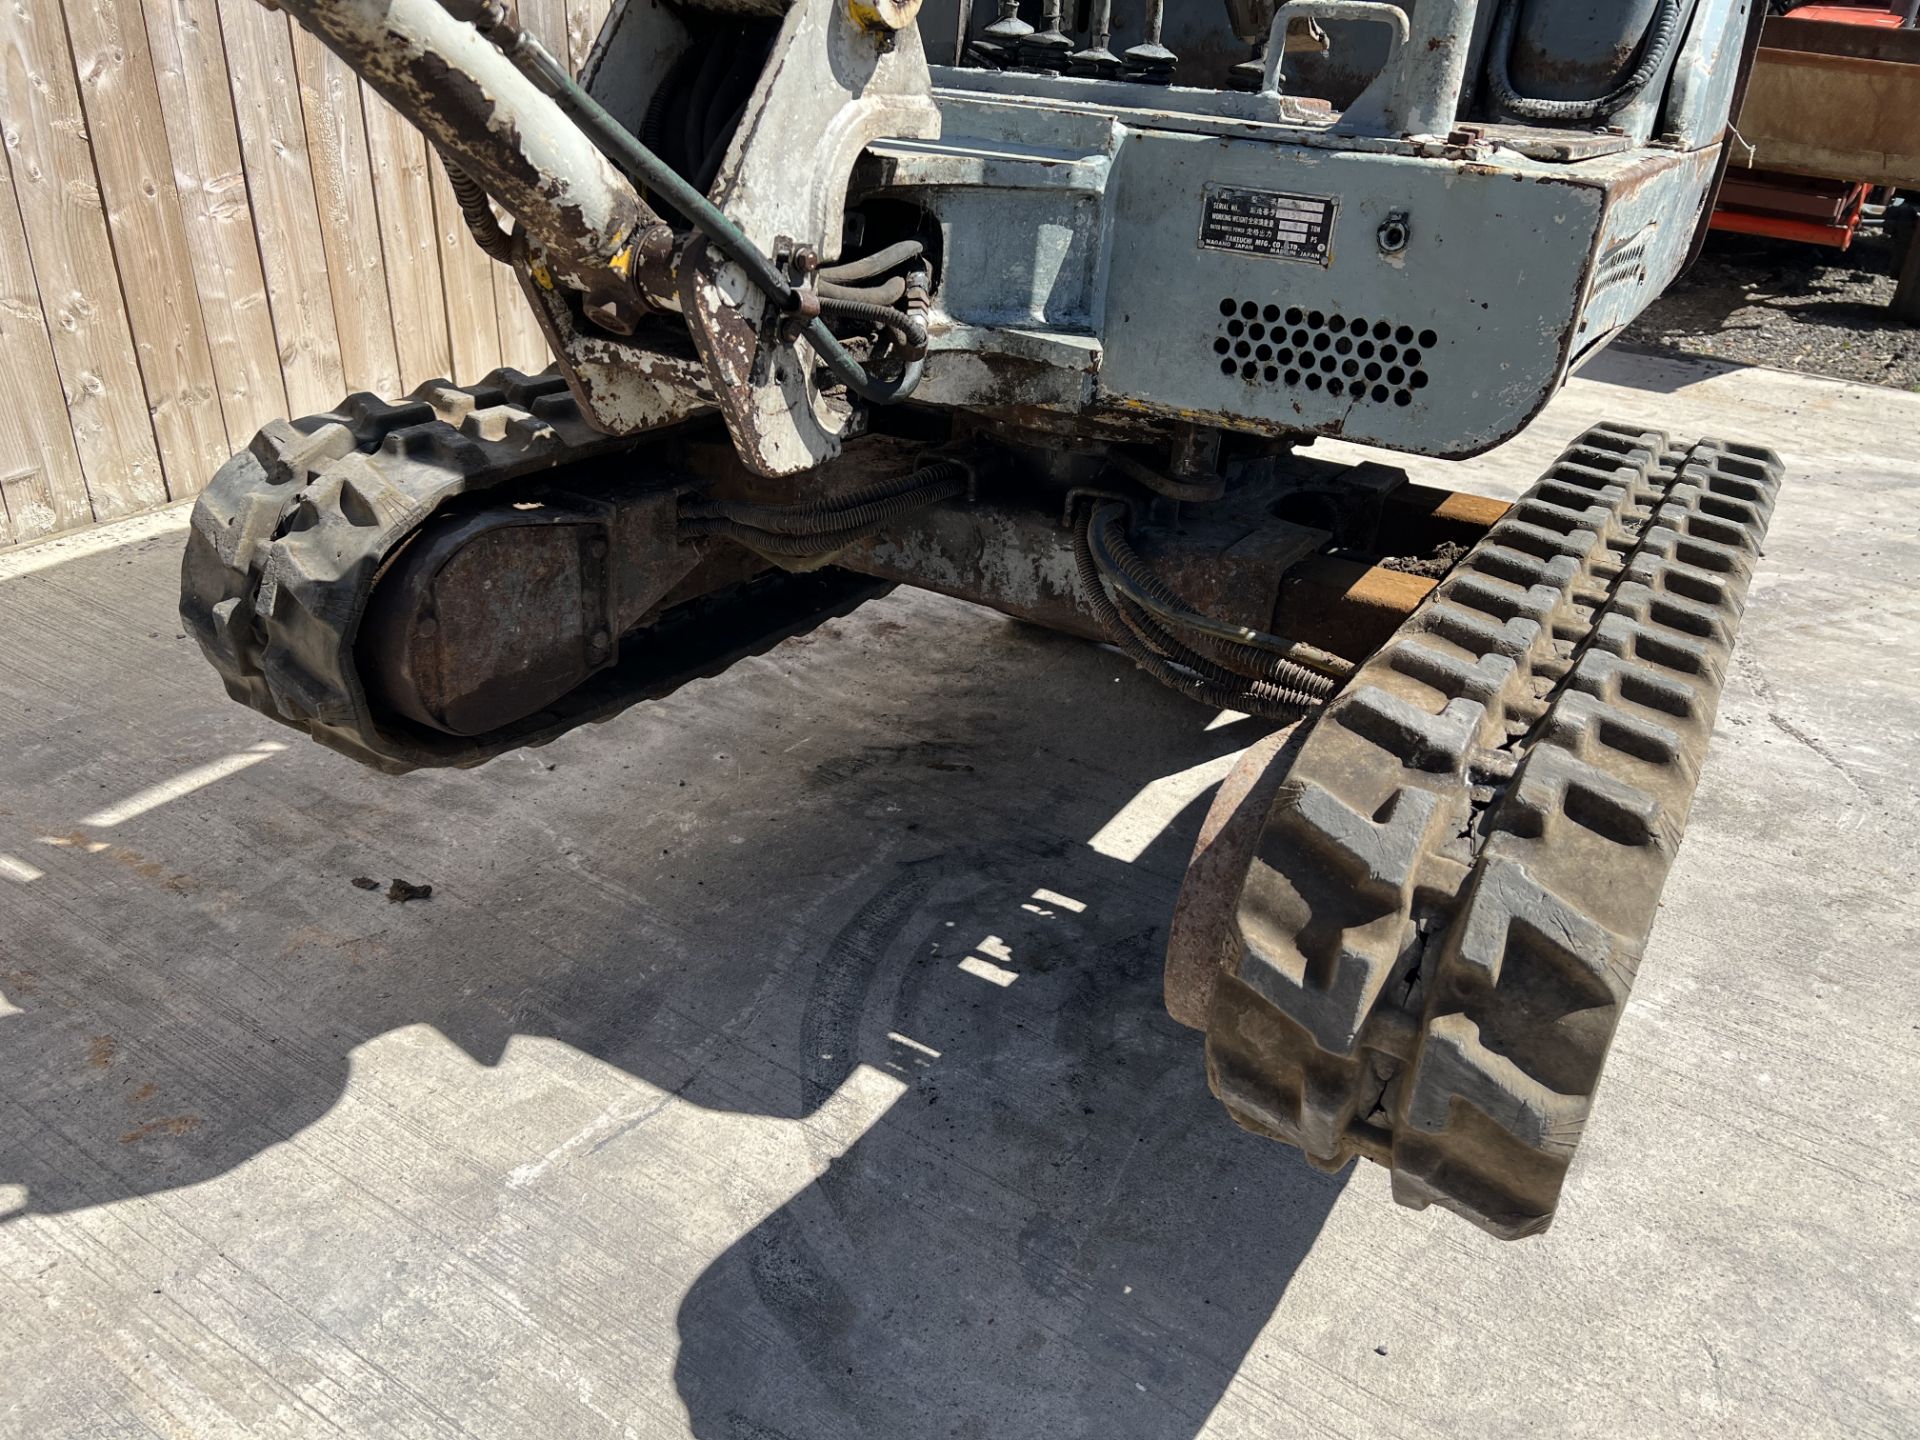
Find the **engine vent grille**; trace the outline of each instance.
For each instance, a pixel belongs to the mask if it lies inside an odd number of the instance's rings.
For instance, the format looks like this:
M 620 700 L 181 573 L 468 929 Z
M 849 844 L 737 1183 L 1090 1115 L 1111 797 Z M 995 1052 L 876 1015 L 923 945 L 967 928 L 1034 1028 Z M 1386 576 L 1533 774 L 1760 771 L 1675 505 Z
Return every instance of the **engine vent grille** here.
M 1219 301 L 1220 326 L 1212 347 L 1222 373 L 1253 384 L 1282 385 L 1361 402 L 1407 406 L 1430 381 L 1422 363 L 1438 343 L 1437 333 L 1385 320 L 1303 309 L 1228 297 Z

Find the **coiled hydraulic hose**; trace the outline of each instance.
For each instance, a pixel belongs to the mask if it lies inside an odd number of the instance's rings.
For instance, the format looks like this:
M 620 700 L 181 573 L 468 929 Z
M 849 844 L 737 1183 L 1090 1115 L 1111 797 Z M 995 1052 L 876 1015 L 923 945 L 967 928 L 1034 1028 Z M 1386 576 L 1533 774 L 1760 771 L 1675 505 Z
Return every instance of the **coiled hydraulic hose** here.
M 640 141 L 576 82 L 535 37 L 520 29 L 505 4 L 489 0 L 473 21 L 476 28 L 570 117 L 621 171 L 685 218 L 719 251 L 742 268 L 751 280 L 782 313 L 795 314 L 801 307 L 801 297 L 776 264 L 695 187 Z M 802 332 L 826 368 L 854 394 L 876 405 L 905 399 L 919 384 L 924 362 L 912 360 L 899 377 L 890 381 L 872 378 L 817 315 L 807 322 Z
M 1509 65 L 1522 0 L 1502 0 L 1488 45 L 1486 73 L 1493 100 L 1499 110 L 1527 120 L 1587 122 L 1608 118 L 1631 103 L 1657 75 L 1678 39 L 1693 0 L 1664 0 L 1649 24 L 1639 63 L 1625 81 L 1608 93 L 1595 99 L 1555 101 L 1522 96 L 1513 89 Z
M 1099 518 L 1090 512 L 1074 530 L 1074 558 L 1080 592 L 1113 642 L 1153 678 L 1203 704 L 1283 721 L 1296 720 L 1332 694 L 1332 683 L 1316 675 L 1313 690 L 1299 690 L 1267 680 L 1252 680 L 1232 674 L 1189 649 L 1136 609 L 1131 615 L 1108 592 L 1089 537 Z
M 1109 594 L 1110 598 L 1127 628 L 1155 653 L 1216 686 L 1231 690 L 1243 690 L 1262 679 L 1233 670 L 1193 647 L 1157 622 L 1153 616 L 1139 608 L 1123 594 Z M 1280 686 L 1299 704 L 1315 703 L 1316 697 L 1290 687 Z
M 907 284 L 906 278 L 896 276 L 879 285 L 852 285 L 817 279 L 816 290 L 823 303 L 829 300 L 852 301 L 885 306 L 895 306 L 906 296 Z
M 1310 691 L 1323 687 L 1332 692 L 1326 681 L 1343 679 L 1353 671 L 1351 663 L 1326 650 L 1265 632 L 1215 619 L 1186 604 L 1133 550 L 1125 537 L 1124 506 L 1112 502 L 1097 508 L 1090 519 L 1088 543 L 1102 575 L 1110 585 L 1175 632 L 1195 633 L 1226 646 L 1235 659 L 1260 667 L 1266 676 L 1290 687 Z
M 679 507 L 679 534 L 684 538 L 708 535 L 725 537 L 772 558 L 816 558 L 834 554 L 913 512 L 967 493 L 973 481 L 973 467 L 959 459 L 945 459 L 923 466 L 908 475 L 872 485 L 836 499 L 789 506 L 776 506 L 721 500 L 686 500 Z
M 509 265 L 512 259 L 511 235 L 503 229 L 493 211 L 484 188 L 442 153 L 441 162 L 452 192 L 464 220 L 480 250 L 491 259 Z

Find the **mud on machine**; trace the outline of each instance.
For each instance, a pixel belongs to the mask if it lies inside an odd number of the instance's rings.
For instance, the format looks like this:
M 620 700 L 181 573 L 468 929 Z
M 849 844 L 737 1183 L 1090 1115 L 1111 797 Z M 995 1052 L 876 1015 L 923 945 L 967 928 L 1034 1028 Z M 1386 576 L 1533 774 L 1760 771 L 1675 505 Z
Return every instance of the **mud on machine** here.
M 1512 507 L 1312 456 L 1320 435 L 1433 457 L 1470 458 L 1523 430 L 1583 355 L 1608 341 L 1681 271 L 1702 234 L 1760 17 L 1745 0 L 1175 0 L 1116 15 L 1112 0 L 918 11 L 918 0 L 617 0 L 578 82 L 495 0 L 279 0 L 432 141 L 481 249 L 514 271 L 559 363 L 536 378 L 508 371 L 267 426 L 197 502 L 183 574 L 183 616 L 234 698 L 380 770 L 473 765 L 664 693 L 906 583 L 1117 646 L 1156 679 L 1204 703 L 1300 724 L 1250 749 L 1213 804 L 1169 932 L 1166 1005 L 1204 1036 L 1208 1081 L 1236 1121 L 1335 1169 L 1359 1154 L 1389 1168 L 1399 1201 L 1442 1205 L 1507 1238 L 1549 1224 L 1682 831 L 1781 467 L 1765 450 L 1609 422 L 1582 434 Z

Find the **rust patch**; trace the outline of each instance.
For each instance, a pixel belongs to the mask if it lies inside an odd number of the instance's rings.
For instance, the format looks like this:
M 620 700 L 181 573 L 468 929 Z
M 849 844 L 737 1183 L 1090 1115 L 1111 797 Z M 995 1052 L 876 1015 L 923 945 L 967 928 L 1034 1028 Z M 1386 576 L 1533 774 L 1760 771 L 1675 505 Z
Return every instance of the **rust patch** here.
M 104 1069 L 110 1066 L 117 1051 L 117 1043 L 111 1035 L 98 1035 L 91 1038 L 88 1050 L 88 1064 L 94 1068 Z
M 110 845 L 103 841 L 93 841 L 84 830 L 75 829 L 62 836 L 51 839 L 49 843 L 86 854 L 101 855 L 130 870 L 142 879 L 158 881 L 177 893 L 196 892 L 201 889 L 200 883 L 188 875 L 172 872 L 165 864 L 128 847 Z
M 138 1143 L 157 1136 L 178 1138 L 197 1128 L 202 1123 L 200 1117 L 188 1114 L 158 1118 L 148 1121 L 120 1136 L 120 1144 Z
M 150 1081 L 141 1085 L 128 1096 L 128 1104 L 140 1104 L 152 1098 L 157 1092 L 157 1086 Z
M 160 882 L 167 889 L 180 894 L 198 891 L 202 887 L 192 877 L 172 871 L 165 865 L 131 849 L 116 846 L 107 851 L 108 858 L 125 867 L 141 878 Z

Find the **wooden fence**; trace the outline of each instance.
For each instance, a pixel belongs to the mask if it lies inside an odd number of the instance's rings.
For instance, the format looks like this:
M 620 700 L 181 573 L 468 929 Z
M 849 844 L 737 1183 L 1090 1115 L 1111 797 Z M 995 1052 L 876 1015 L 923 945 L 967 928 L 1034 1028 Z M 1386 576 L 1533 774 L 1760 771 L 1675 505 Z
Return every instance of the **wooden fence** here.
M 502 363 L 536 371 L 549 359 L 510 272 L 482 256 L 467 234 L 440 167 L 419 135 L 307 32 L 252 0 L 0 0 L 0 446 L 0 546 L 188 498 L 269 418 L 324 410 L 353 389 L 396 395 L 434 376 L 469 380 Z M 554 53 L 582 65 L 610 0 L 520 0 L 519 15 Z

